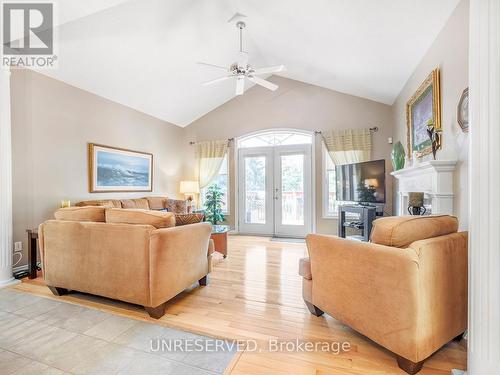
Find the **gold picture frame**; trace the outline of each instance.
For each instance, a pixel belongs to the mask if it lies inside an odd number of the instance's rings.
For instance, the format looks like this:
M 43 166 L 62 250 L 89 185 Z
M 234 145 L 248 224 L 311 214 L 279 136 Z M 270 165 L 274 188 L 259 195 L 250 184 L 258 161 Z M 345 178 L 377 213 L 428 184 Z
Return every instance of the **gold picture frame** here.
M 89 189 L 90 193 L 117 192 L 153 192 L 153 154 L 126 149 L 102 145 L 93 143 L 88 143 L 88 159 Z
M 440 73 L 439 68 L 435 68 L 429 75 L 410 99 L 407 103 L 406 109 L 407 127 L 407 145 L 409 155 L 413 155 L 414 150 L 418 158 L 426 155 L 432 153 L 432 143 L 427 132 L 427 125 L 431 120 L 434 125 L 434 129 L 437 133 L 441 131 L 441 106 L 440 83 Z M 439 138 L 438 150 L 441 148 L 441 135 Z

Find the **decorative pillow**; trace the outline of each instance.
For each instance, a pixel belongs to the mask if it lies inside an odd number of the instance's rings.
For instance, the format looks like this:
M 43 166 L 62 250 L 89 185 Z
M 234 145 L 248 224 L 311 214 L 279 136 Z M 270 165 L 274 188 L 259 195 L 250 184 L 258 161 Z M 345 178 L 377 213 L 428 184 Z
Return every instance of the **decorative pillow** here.
M 84 206 L 80 207 L 73 207 L 61 208 L 57 210 L 54 214 L 56 220 L 69 221 L 75 221 L 98 222 L 105 222 L 105 207 L 99 206 Z
M 149 206 L 148 201 L 149 200 L 142 198 L 138 199 L 131 199 L 121 200 L 122 206 L 122 208 L 127 209 L 138 209 L 149 210 Z
M 146 197 L 144 198 L 148 201 L 149 209 L 152 210 L 162 210 L 166 208 L 166 204 L 167 198 L 165 197 Z
M 141 224 L 154 226 L 156 228 L 165 228 L 174 227 L 176 223 L 174 214 L 170 213 L 151 210 L 133 209 L 122 209 L 108 208 L 105 213 L 105 218 L 107 223 Z
M 175 225 L 178 226 L 197 223 L 202 222 L 204 218 L 204 214 L 198 213 L 180 214 L 176 213 L 175 216 Z
M 415 241 L 441 236 L 457 232 L 458 228 L 458 221 L 456 217 L 444 215 L 428 216 L 399 216 L 379 218 L 373 222 L 373 228 L 371 234 L 371 242 L 392 247 L 405 248 Z
M 185 200 L 167 199 L 166 204 L 166 208 L 171 212 L 173 212 L 177 214 L 186 214 L 187 212 L 187 205 Z

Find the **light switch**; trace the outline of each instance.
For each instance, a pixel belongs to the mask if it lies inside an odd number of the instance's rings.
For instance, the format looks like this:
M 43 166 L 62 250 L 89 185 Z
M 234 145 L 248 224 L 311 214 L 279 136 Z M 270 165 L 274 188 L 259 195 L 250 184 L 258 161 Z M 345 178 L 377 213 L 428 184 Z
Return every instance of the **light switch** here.
M 21 242 L 15 242 L 14 246 L 14 250 L 17 251 L 22 251 L 23 249 L 23 243 Z

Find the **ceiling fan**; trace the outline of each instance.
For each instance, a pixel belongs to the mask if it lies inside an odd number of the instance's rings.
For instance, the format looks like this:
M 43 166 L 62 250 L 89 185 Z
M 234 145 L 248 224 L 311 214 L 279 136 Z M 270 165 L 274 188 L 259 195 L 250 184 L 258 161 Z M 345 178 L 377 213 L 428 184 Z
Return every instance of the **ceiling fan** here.
M 243 30 L 246 25 L 243 21 L 237 21 L 236 26 L 239 30 L 239 37 L 240 47 L 238 61 L 231 64 L 228 68 L 221 66 L 208 63 L 200 62 L 198 64 L 224 70 L 229 74 L 203 83 L 203 85 L 209 85 L 230 79 L 236 79 L 236 95 L 241 95 L 244 93 L 245 79 L 270 90 L 275 91 L 279 86 L 258 76 L 260 75 L 271 74 L 280 72 L 286 69 L 284 65 L 273 66 L 255 69 L 248 62 L 248 53 L 243 50 Z

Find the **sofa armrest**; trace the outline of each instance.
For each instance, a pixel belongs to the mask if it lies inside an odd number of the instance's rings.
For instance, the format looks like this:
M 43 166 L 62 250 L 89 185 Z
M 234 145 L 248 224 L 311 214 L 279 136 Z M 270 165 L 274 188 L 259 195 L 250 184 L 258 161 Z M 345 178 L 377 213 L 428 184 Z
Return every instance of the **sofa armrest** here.
M 419 326 L 418 331 L 421 344 L 418 353 L 425 358 L 445 344 L 464 332 L 467 327 L 468 275 L 468 237 L 466 231 L 414 242 L 410 246 L 418 258 L 419 271 L 418 276 L 419 298 Z
M 211 228 L 210 223 L 199 223 L 191 225 L 159 229 L 152 232 L 150 246 L 150 276 L 151 306 L 157 306 L 173 297 L 209 273 L 208 253 Z
M 333 236 L 314 235 L 308 235 L 306 240 L 311 264 L 312 288 L 312 303 L 319 308 L 390 350 L 413 361 L 416 356 L 416 345 L 415 340 L 417 329 L 419 294 L 417 286 L 418 274 L 417 256 L 413 250 L 395 248 L 364 242 L 349 240 Z

